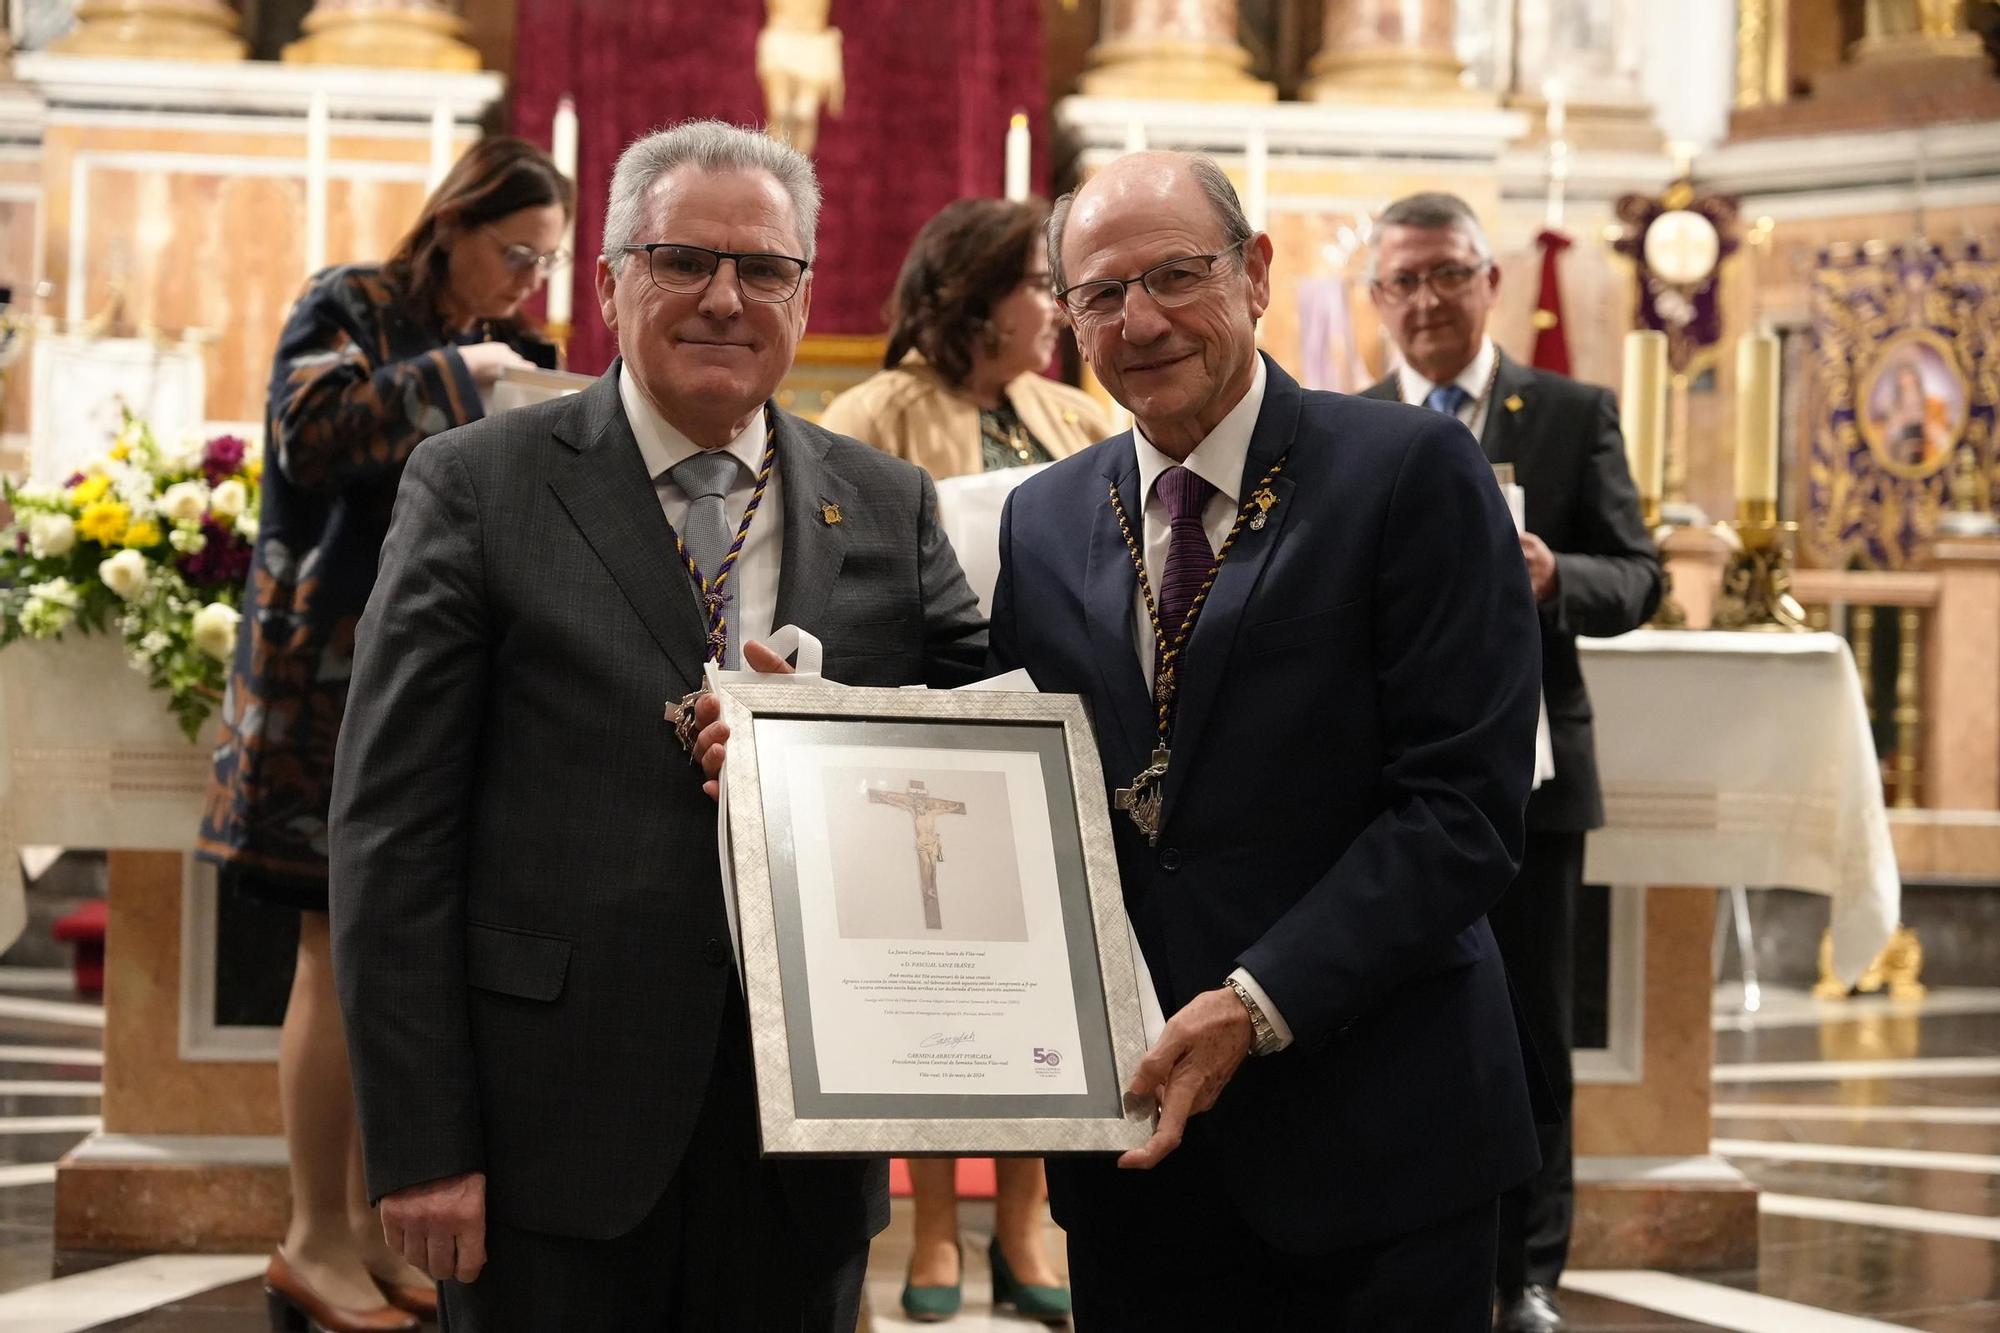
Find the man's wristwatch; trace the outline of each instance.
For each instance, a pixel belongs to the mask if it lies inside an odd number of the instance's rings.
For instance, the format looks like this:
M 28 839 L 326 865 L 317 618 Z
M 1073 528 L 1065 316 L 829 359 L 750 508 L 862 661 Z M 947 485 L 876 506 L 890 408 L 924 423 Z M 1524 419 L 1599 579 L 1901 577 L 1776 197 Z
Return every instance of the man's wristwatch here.
M 1253 1056 L 1269 1055 L 1279 1049 L 1280 1038 L 1259 1004 L 1247 989 L 1232 975 L 1226 983 L 1246 1009 L 1252 1026 L 1252 1041 L 1248 1053 Z

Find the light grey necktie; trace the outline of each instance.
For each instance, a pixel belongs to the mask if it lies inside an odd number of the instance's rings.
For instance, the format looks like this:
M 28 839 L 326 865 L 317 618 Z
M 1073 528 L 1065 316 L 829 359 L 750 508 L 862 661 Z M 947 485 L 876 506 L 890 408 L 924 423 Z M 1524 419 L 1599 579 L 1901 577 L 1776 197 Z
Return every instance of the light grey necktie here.
M 671 478 L 689 499 L 689 508 L 681 526 L 681 538 L 703 579 L 712 585 L 719 575 L 734 537 L 726 518 L 724 497 L 739 475 L 741 464 L 733 454 L 721 449 L 698 452 L 670 468 Z M 725 618 L 730 631 L 723 665 L 735 668 L 740 662 L 740 608 L 733 595 L 736 580 L 732 577 L 723 589 Z M 710 618 L 706 605 L 702 609 L 705 621 Z

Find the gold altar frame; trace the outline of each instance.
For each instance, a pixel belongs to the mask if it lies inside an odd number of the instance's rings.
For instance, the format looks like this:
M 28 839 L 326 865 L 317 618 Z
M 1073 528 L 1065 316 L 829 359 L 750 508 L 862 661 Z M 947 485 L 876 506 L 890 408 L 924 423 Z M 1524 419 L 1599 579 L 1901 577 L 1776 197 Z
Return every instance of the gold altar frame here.
M 858 688 L 806 683 L 743 682 L 721 687 L 722 716 L 730 735 L 727 783 L 729 844 L 764 1153 L 775 1156 L 1082 1153 L 1123 1151 L 1143 1145 L 1153 1132 L 1154 1104 L 1123 1094 L 1145 1051 L 1137 966 L 1122 900 L 1102 769 L 1083 703 L 1077 696 L 989 691 L 960 692 Z M 829 725 L 821 740 L 874 730 L 883 744 L 942 751 L 1008 748 L 1041 755 L 1043 795 L 1051 815 L 1069 968 L 1087 1082 L 1083 1094 L 829 1093 L 818 1083 L 788 789 L 788 753 L 804 734 L 798 723 Z

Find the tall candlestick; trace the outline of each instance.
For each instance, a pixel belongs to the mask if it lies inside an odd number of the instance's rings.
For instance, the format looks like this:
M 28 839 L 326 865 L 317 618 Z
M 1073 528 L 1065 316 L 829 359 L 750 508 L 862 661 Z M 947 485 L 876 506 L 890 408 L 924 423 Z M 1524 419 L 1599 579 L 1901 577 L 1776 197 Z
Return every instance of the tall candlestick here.
M 557 169 L 574 184 L 577 178 L 578 146 L 578 119 L 573 99 L 565 94 L 559 101 L 552 124 L 552 158 Z M 573 312 L 573 260 L 550 271 L 547 301 L 547 320 L 559 337 L 566 336 Z M 563 247 L 566 254 L 574 255 L 576 239 L 574 213 L 565 229 Z
M 1017 112 L 1011 117 L 1005 140 L 1004 198 L 1009 201 L 1020 202 L 1028 198 L 1030 187 L 1031 140 L 1028 116 L 1022 112 Z
M 1622 430 L 1634 484 L 1648 517 L 1656 517 L 1663 484 L 1664 442 L 1667 424 L 1668 339 L 1664 333 L 1642 329 L 1625 334 L 1620 402 Z
M 431 121 L 430 158 L 428 171 L 427 190 L 434 192 L 448 173 L 453 159 L 453 142 L 454 122 L 450 106 L 441 98 L 434 107 Z
M 1775 336 L 1760 334 L 1740 337 L 1737 348 L 1735 483 L 1739 516 L 1746 521 L 1770 521 L 1776 519 L 1779 405 L 1779 342 Z
M 330 147 L 330 107 L 325 91 L 314 91 L 309 100 L 306 131 L 305 267 L 308 275 L 316 273 L 326 266 L 328 253 L 328 178 Z

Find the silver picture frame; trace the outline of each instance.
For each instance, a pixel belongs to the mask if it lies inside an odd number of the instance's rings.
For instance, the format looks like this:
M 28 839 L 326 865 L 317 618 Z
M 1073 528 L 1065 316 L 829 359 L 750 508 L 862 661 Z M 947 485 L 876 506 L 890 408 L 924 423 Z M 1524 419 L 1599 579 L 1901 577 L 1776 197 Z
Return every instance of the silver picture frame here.
M 759 681 L 725 683 L 718 691 L 730 739 L 725 768 L 729 851 L 764 1153 L 774 1156 L 1111 1153 L 1140 1147 L 1153 1132 L 1154 1102 L 1124 1093 L 1145 1049 L 1136 950 L 1124 911 L 1101 766 L 1087 715 L 1077 696 L 1003 692 L 903 690 Z M 1073 1003 L 1078 1050 L 1064 1054 L 1061 1091 L 1021 1093 L 1027 1078 L 1055 1078 L 1043 1048 L 963 1052 L 977 1072 L 936 1072 L 922 1061 L 956 1059 L 961 1052 L 910 1049 L 911 1014 L 950 1013 L 952 1004 L 1007 1004 L 979 998 L 977 975 L 897 980 L 899 1013 L 850 977 L 830 978 L 826 924 L 838 910 L 839 936 L 871 936 L 853 945 L 860 953 L 952 957 L 938 927 L 939 866 L 949 863 L 950 836 L 938 838 L 893 789 L 912 825 L 913 847 L 897 876 L 906 911 L 912 883 L 923 900 L 917 926 L 849 928 L 849 920 L 873 919 L 890 883 L 876 867 L 891 864 L 884 823 L 849 860 L 868 873 L 847 874 L 829 839 L 858 836 L 835 828 L 831 801 L 854 799 L 857 772 L 887 775 L 871 794 L 903 782 L 915 756 L 931 756 L 919 770 L 997 763 L 1007 798 L 983 805 L 1030 854 L 1036 870 L 1015 867 L 1016 891 L 1033 926 L 996 925 L 964 953 L 995 956 L 995 973 L 1023 959 L 1050 976 L 1047 944 L 1060 935 L 1067 990 L 1044 988 Z M 879 1047 L 899 1046 L 890 1080 L 940 1078 L 920 1091 L 841 1082 L 826 1070 Z M 953 864 L 954 883 L 975 887 L 952 901 L 1006 904 L 1004 873 L 975 851 Z M 836 1007 L 841 1038 L 824 1051 L 814 1006 L 825 1000 L 828 1025 Z M 958 1027 L 924 1035 L 920 1047 L 975 1035 L 962 1016 Z M 874 1007 L 869 1024 L 849 1024 L 850 1007 Z M 916 961 L 892 966 L 986 966 Z M 1028 827 L 1044 811 L 1048 828 Z M 808 975 L 817 949 L 821 974 Z

